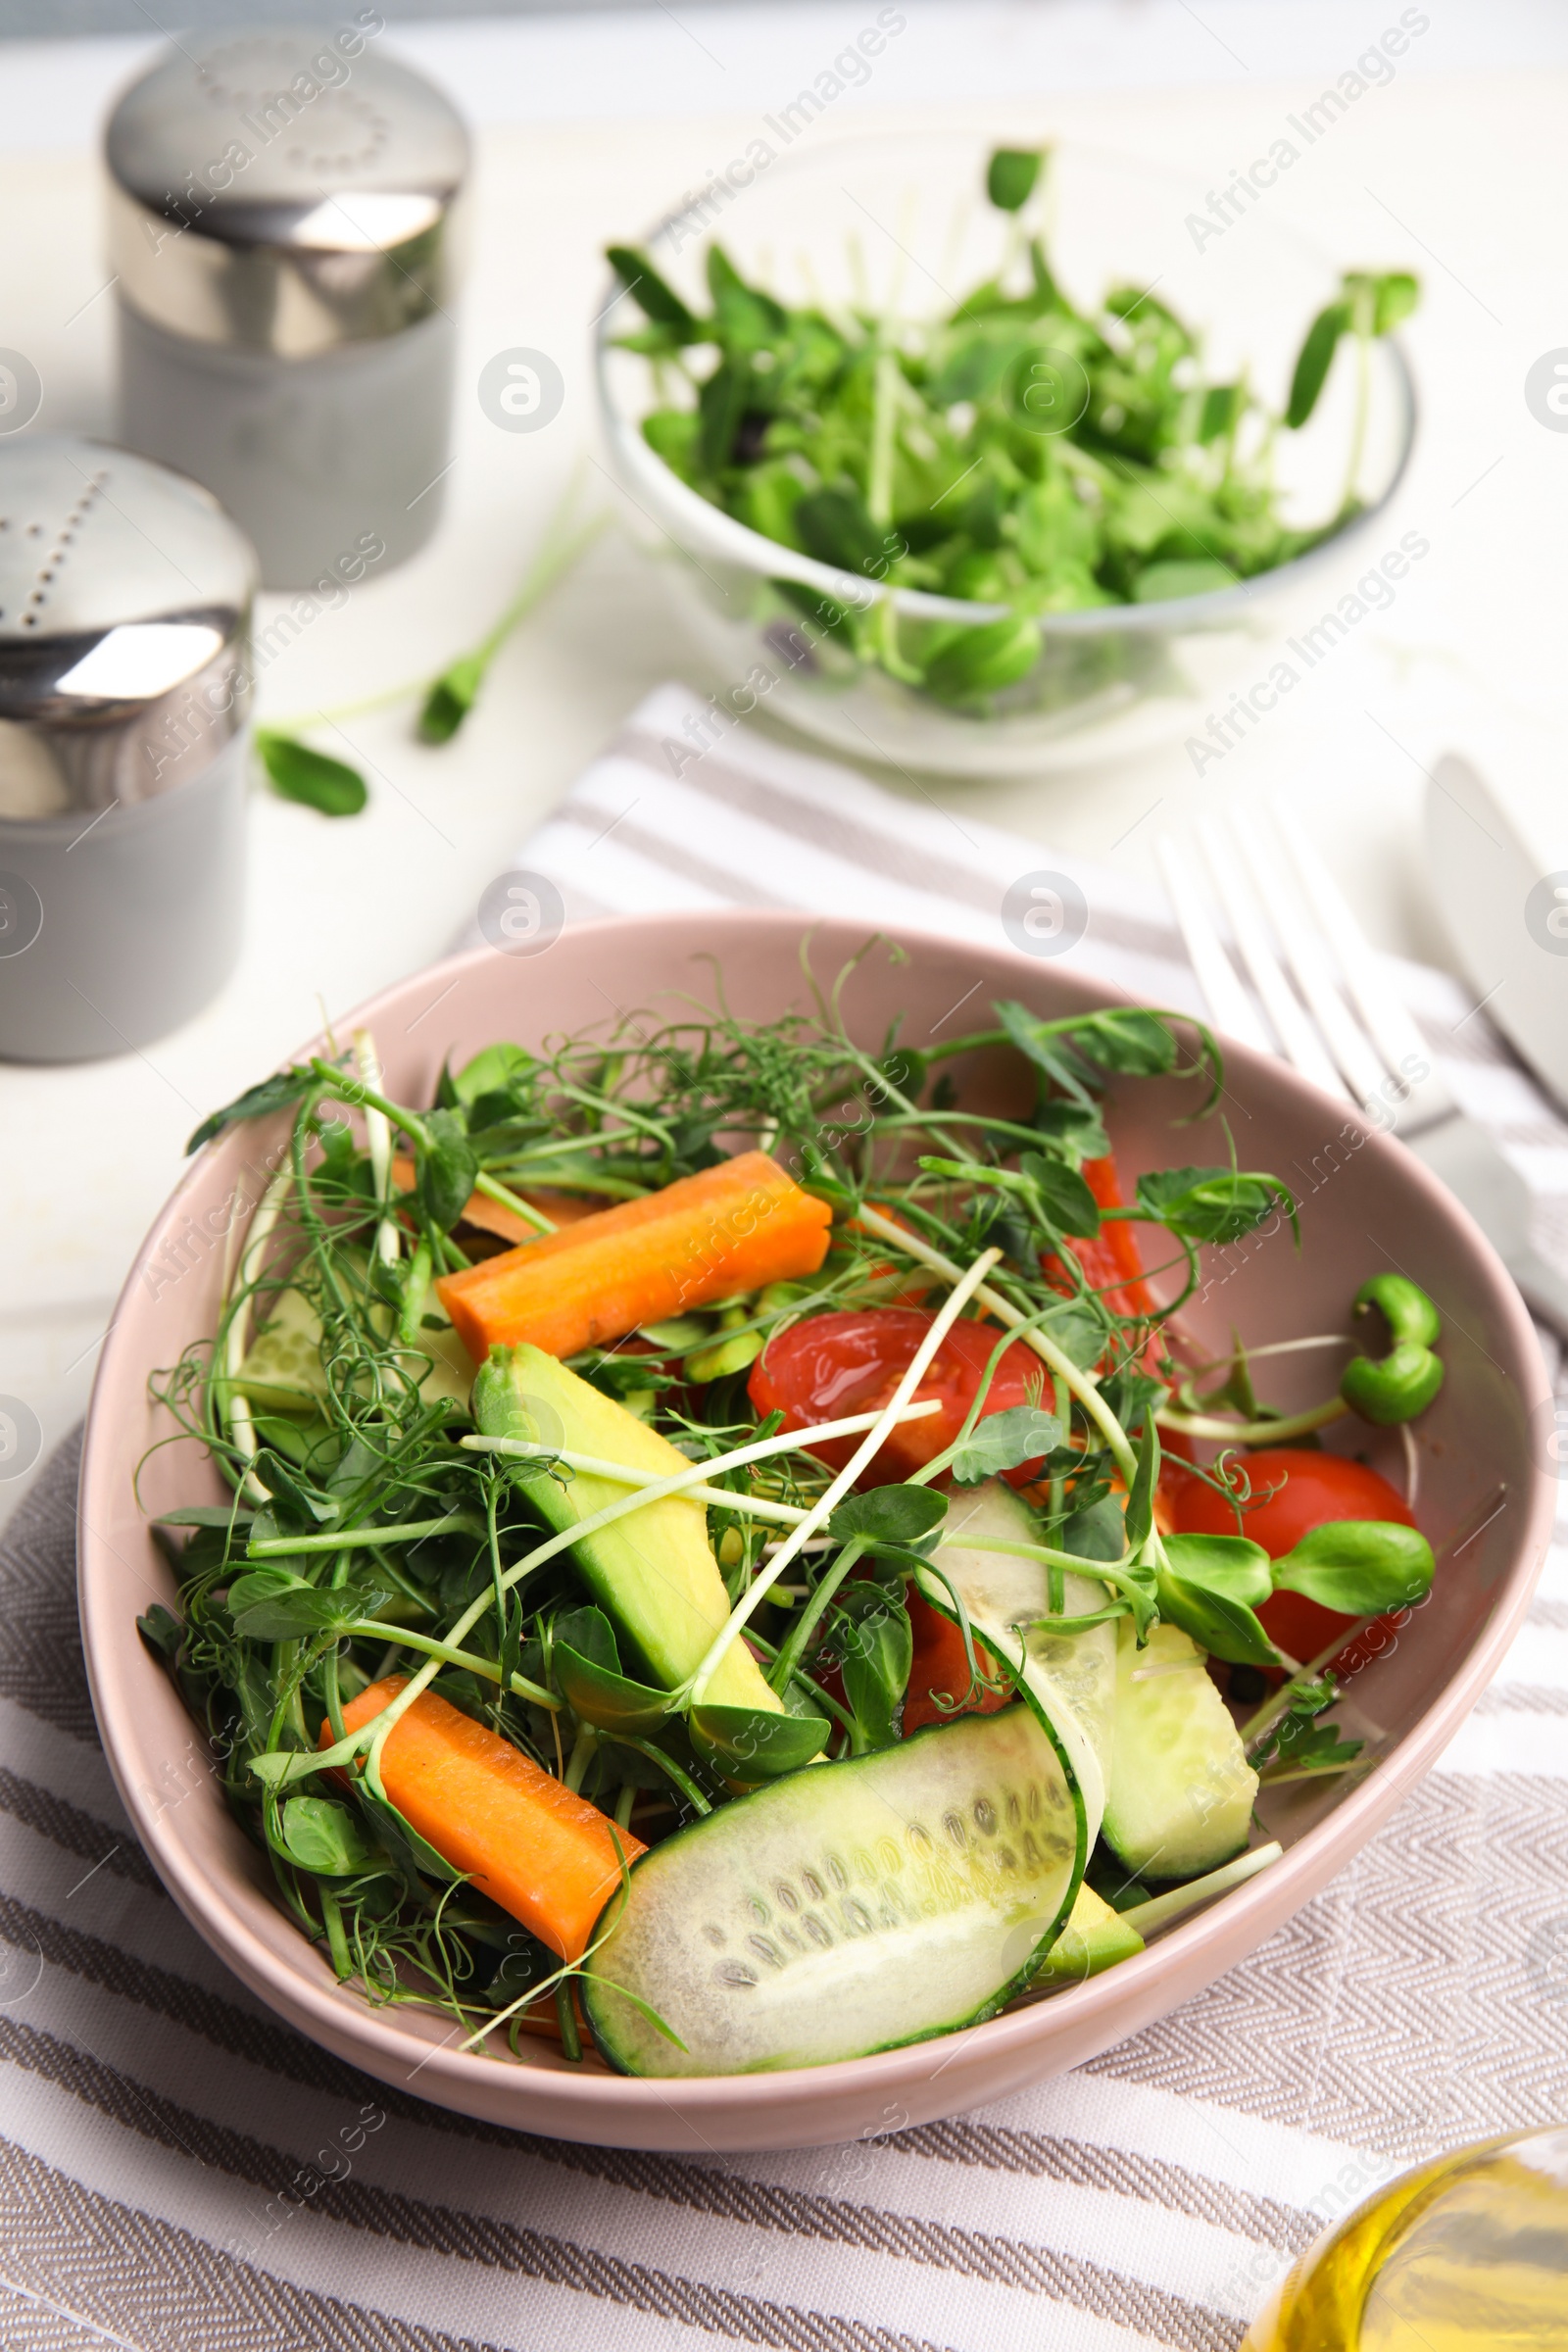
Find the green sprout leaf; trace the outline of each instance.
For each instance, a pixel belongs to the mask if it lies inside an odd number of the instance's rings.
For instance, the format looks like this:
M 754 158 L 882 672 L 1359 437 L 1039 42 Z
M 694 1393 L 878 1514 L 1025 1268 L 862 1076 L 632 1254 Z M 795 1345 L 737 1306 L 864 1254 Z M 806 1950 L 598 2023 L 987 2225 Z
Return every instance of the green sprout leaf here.
M 517 1085 L 526 1088 L 538 1066 L 533 1056 L 520 1045 L 502 1041 L 484 1049 L 463 1065 L 451 1082 L 457 1103 L 466 1108 L 488 1095 L 510 1094 Z
M 1090 1306 L 1068 1300 L 1040 1317 L 1037 1328 L 1080 1370 L 1093 1370 L 1105 1353 L 1107 1337 L 1105 1325 Z
M 1025 151 L 999 149 L 990 157 L 986 182 L 989 201 L 997 209 L 1009 213 L 1019 212 L 1035 189 L 1046 158 L 1047 150 Z
M 1296 1592 L 1344 1616 L 1362 1616 L 1405 1606 L 1423 1597 L 1430 1589 L 1435 1565 L 1431 1545 L 1418 1531 L 1396 1523 L 1339 1521 L 1311 1530 L 1287 1555 L 1273 1564 L 1274 1587 Z
M 1078 1172 L 1059 1160 L 1049 1159 L 1038 1153 L 1026 1152 L 1020 1155 L 1019 1172 L 1033 1186 L 1041 1205 L 1044 1221 L 1055 1231 L 1080 1238 L 1092 1238 L 1100 1233 L 1102 1219 L 1100 1207 L 1087 1182 Z
M 922 1154 L 917 1162 L 922 1171 L 961 1182 L 984 1185 L 1012 1196 L 1033 1211 L 1038 1222 L 1052 1231 L 1089 1238 L 1099 1233 L 1102 1213 L 1091 1190 L 1079 1173 L 1061 1161 L 1025 1152 L 1017 1171 L 940 1155 Z M 1026 1249 L 1011 1250 L 1013 1255 L 1028 1256 Z
M 255 738 L 256 749 L 275 792 L 330 817 L 356 816 L 365 807 L 368 796 L 364 777 L 353 766 L 317 751 L 290 736 L 258 727 Z
M 833 1514 L 828 1529 L 835 1542 L 845 1543 L 855 1539 L 884 1544 L 913 1544 L 932 1535 L 942 1524 L 949 1510 L 946 1498 L 926 1486 L 893 1485 L 850 1496 Z
M 1269 1558 L 1262 1546 L 1243 1537 L 1179 1534 L 1163 1538 L 1163 1548 L 1171 1571 L 1192 1587 L 1225 1595 L 1253 1609 L 1267 1600 L 1274 1587 Z
M 136 1619 L 138 1631 L 149 1644 L 168 1665 L 175 1661 L 184 1639 L 184 1630 L 180 1622 L 161 1603 L 155 1603 Z
M 985 1415 L 955 1454 L 950 1473 L 956 1485 L 970 1486 L 1052 1453 L 1063 1442 L 1062 1426 L 1054 1415 L 1032 1405 L 1021 1405 Z
M 431 1140 L 428 1148 L 419 1152 L 417 1180 L 420 1203 L 433 1223 L 444 1233 L 457 1223 L 473 1191 L 474 1180 L 479 1171 L 478 1160 L 461 1115 L 449 1109 L 437 1109 L 425 1114 L 424 1123 Z
M 604 1732 L 635 1735 L 655 1730 L 669 1717 L 671 1703 L 667 1691 L 641 1685 L 622 1675 L 612 1622 L 597 1606 L 573 1609 L 556 1618 L 552 1631 L 551 1654 L 554 1677 L 575 1714 Z
M 286 1566 L 268 1564 L 243 1572 L 232 1578 L 227 1587 L 226 1603 L 232 1615 L 290 1592 L 307 1589 L 306 1581 Z M 269 1533 L 272 1524 L 269 1519 Z
M 702 1705 L 692 1708 L 687 1719 L 694 1747 L 719 1770 L 747 1783 L 782 1776 L 809 1763 L 826 1743 L 832 1726 L 826 1717 L 781 1713 L 737 1706 Z
M 1265 1784 L 1305 1773 L 1320 1774 L 1342 1771 L 1362 1756 L 1364 1741 L 1343 1739 L 1335 1725 L 1305 1723 L 1299 1715 L 1288 1715 L 1270 1748 L 1271 1760 L 1263 1765 L 1258 1777 Z
M 1353 1302 L 1358 1317 L 1379 1309 L 1387 1323 L 1393 1344 L 1389 1353 L 1379 1361 L 1360 1354 L 1348 1363 L 1341 1380 L 1341 1395 L 1351 1408 L 1379 1426 L 1391 1426 L 1411 1420 L 1428 1407 L 1443 1385 L 1446 1367 L 1432 1349 L 1441 1333 L 1441 1319 L 1433 1301 L 1408 1278 L 1396 1273 L 1384 1273 L 1362 1283 Z
M 1202 1582 L 1172 1569 L 1160 1568 L 1155 1577 L 1159 1614 L 1163 1620 L 1177 1626 L 1207 1652 L 1233 1664 L 1277 1667 L 1282 1661 L 1255 1614 L 1250 1595 L 1259 1600 L 1267 1597 L 1266 1554 L 1261 1579 L 1254 1565 L 1243 1562 L 1231 1572 L 1211 1557 L 1202 1563 Z M 1237 1539 L 1192 1539 L 1198 1543 L 1239 1543 Z M 1246 1551 L 1258 1551 L 1260 1547 L 1246 1544 Z M 1166 1552 L 1177 1539 L 1166 1539 Z
M 1140 1210 L 1147 1218 L 1191 1241 L 1225 1246 L 1255 1230 L 1278 1207 L 1284 1207 L 1296 1226 L 1296 1203 L 1290 1192 L 1274 1177 L 1227 1168 L 1183 1167 L 1147 1171 L 1138 1178 L 1137 1197 Z
M 1325 307 L 1313 320 L 1302 343 L 1294 371 L 1285 419 L 1288 428 L 1298 431 L 1306 423 L 1315 409 L 1341 338 L 1350 327 L 1353 316 L 1350 304 L 1341 299 Z
M 1343 278 L 1341 298 L 1322 309 L 1309 328 L 1298 358 L 1284 420 L 1291 430 L 1300 429 L 1314 412 L 1341 339 L 1348 331 L 1374 338 L 1388 334 L 1416 309 L 1420 294 L 1419 280 L 1409 272 L 1348 272 Z
M 390 1596 L 386 1590 L 350 1587 L 326 1588 L 296 1582 L 267 1591 L 256 1590 L 270 1573 L 261 1569 L 236 1579 L 229 1589 L 229 1606 L 236 1634 L 245 1639 L 269 1642 L 301 1639 L 345 1627 L 362 1618 L 372 1617 Z
M 290 1797 L 281 1808 L 281 1838 L 290 1858 L 305 1869 L 326 1876 L 351 1876 L 374 1867 L 381 1857 L 348 1808 L 337 1801 L 311 1796 Z
M 1114 1496 L 1105 1495 L 1095 1502 L 1072 1513 L 1062 1524 L 1058 1546 L 1075 1557 L 1087 1560 L 1113 1561 L 1120 1559 L 1126 1547 L 1122 1505 Z
M 1198 440 L 1202 447 L 1233 430 L 1245 409 L 1245 387 L 1239 383 L 1208 387 L 1204 395 L 1198 432 Z
M 243 1093 L 223 1107 L 208 1115 L 193 1132 L 184 1148 L 188 1156 L 229 1126 L 270 1115 L 281 1109 L 291 1107 L 318 1090 L 319 1081 L 312 1070 L 291 1067 L 283 1069 Z
M 700 330 L 692 313 L 653 265 L 645 253 L 627 246 L 610 245 L 605 252 L 612 267 L 650 319 L 673 331 L 681 343 L 698 339 Z
M 563 1693 L 576 1716 L 605 1732 L 636 1735 L 657 1730 L 672 1712 L 668 1692 L 631 1680 L 575 1650 L 570 1644 L 558 1639 L 552 1650 L 553 1671 Z
M 584 1663 L 618 1675 L 620 1668 L 617 1641 L 612 1623 L 606 1613 L 596 1606 L 585 1606 L 569 1610 L 557 1617 L 552 1624 L 552 1656 L 560 1645 L 564 1644 Z
M 710 245 L 706 260 L 706 271 L 721 339 L 732 348 L 738 344 L 752 350 L 769 345 L 787 330 L 787 314 L 774 298 L 745 282 L 720 245 Z
M 1133 1481 L 1128 1495 L 1125 1514 L 1126 1543 L 1130 1551 L 1138 1552 L 1147 1541 L 1152 1529 L 1153 1496 L 1160 1466 L 1160 1444 L 1157 1426 L 1152 1412 L 1146 1411 Z
M 1356 324 L 1378 338 L 1389 333 L 1414 312 L 1421 296 L 1419 278 L 1408 272 L 1368 273 L 1351 271 L 1344 278 L 1344 287 L 1355 313 Z
M 1181 1055 L 1178 1040 L 1164 1019 L 1144 1008 L 1113 1006 L 1074 1026 L 1067 1034 L 1073 1049 L 1099 1068 L 1124 1075 L 1152 1076 L 1168 1074 L 1175 1069 Z
M 1373 332 L 1380 336 L 1389 333 L 1416 311 L 1420 298 L 1420 281 L 1413 273 L 1388 271 L 1378 279 L 1377 302 Z
M 1098 1106 L 1064 1099 L 1053 1099 L 1038 1103 L 1030 1121 L 1053 1151 L 1060 1153 L 1072 1164 L 1081 1166 L 1083 1160 L 1109 1156 L 1111 1147 Z
M 802 497 L 793 509 L 794 526 L 807 553 L 821 562 L 852 572 L 867 571 L 884 558 L 883 532 L 871 517 L 859 493 L 852 489 L 824 488 Z
M 487 664 L 486 655 L 479 653 L 463 657 L 430 685 L 416 722 L 417 739 L 429 745 L 447 744 L 458 732 L 475 703 Z
M 1042 640 L 1038 622 L 1026 614 L 1014 613 L 963 630 L 935 656 L 925 673 L 925 684 L 939 700 L 957 703 L 997 692 L 1025 678 L 1040 660 Z
M 425 689 L 416 727 L 417 739 L 432 747 L 450 742 L 465 724 L 478 699 L 485 676 L 502 645 L 590 544 L 609 516 L 602 512 L 575 528 L 569 520 L 579 495 L 575 477 L 553 517 L 515 596 L 478 646 L 454 662 Z
M 1066 1034 L 1017 1002 L 997 1002 L 993 1008 L 1005 1035 L 1046 1079 L 1060 1088 L 1071 1101 L 1086 1110 L 1097 1109 L 1091 1089 L 1101 1086 L 1097 1070 L 1075 1052 Z
M 1228 1662 L 1268 1667 L 1279 1664 L 1278 1654 L 1254 1613 L 1273 1591 L 1269 1559 L 1262 1547 L 1245 1538 L 1178 1535 L 1163 1539 L 1165 1561 L 1156 1578 L 1160 1617 L 1184 1630 L 1200 1647 Z
M 888 1745 L 893 1740 L 896 1710 L 905 1694 L 912 1662 L 913 1637 L 907 1610 L 902 1601 L 873 1583 L 847 1586 L 838 1598 L 836 1631 L 845 1694 L 870 1746 Z

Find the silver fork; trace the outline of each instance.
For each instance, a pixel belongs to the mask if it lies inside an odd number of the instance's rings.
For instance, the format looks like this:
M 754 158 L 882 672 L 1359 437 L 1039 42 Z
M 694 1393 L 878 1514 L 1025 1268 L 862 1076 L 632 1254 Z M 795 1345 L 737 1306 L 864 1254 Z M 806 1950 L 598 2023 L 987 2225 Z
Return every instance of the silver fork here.
M 1238 1042 L 1280 1054 L 1326 1091 L 1358 1107 L 1373 1124 L 1397 1136 L 1456 1196 L 1497 1250 L 1532 1310 L 1568 1336 L 1568 1280 L 1538 1253 L 1530 1239 L 1531 1196 L 1522 1178 L 1484 1128 L 1460 1108 L 1438 1073 L 1421 1033 L 1381 967 L 1324 861 L 1290 808 L 1275 803 L 1267 829 L 1248 814 L 1233 810 L 1227 828 L 1211 818 L 1200 819 L 1194 833 L 1239 954 L 1274 1032 L 1266 1033 L 1213 921 L 1188 847 L 1167 835 L 1157 847 L 1167 890 L 1215 1028 Z

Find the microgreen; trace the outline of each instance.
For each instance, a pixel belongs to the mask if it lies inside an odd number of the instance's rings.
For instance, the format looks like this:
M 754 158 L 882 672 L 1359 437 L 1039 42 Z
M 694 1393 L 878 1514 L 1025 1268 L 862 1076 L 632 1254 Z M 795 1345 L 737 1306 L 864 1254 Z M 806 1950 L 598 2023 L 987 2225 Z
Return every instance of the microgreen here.
M 1309 326 L 1296 365 L 1284 418 L 1289 429 L 1301 429 L 1314 411 L 1340 342 L 1348 333 L 1365 340 L 1386 335 L 1415 311 L 1419 301 L 1419 281 L 1406 271 L 1377 275 L 1357 271 L 1344 276 L 1340 297 L 1320 311 Z
M 308 746 L 292 736 L 270 729 L 257 728 L 255 740 L 257 753 L 277 794 L 334 817 L 357 815 L 365 806 L 368 795 L 363 776 L 352 766 Z
M 1308 528 L 1286 522 L 1271 471 L 1278 432 L 1307 425 L 1341 342 L 1384 336 L 1415 307 L 1420 288 L 1408 273 L 1351 273 L 1310 327 L 1281 415 L 1247 376 L 1208 381 L 1200 335 L 1150 288 L 1112 283 L 1097 305 L 1076 300 L 1060 284 L 1041 237 L 1041 198 L 1050 181 L 1050 150 L 994 152 L 984 181 L 1002 232 L 997 270 L 949 308 L 915 319 L 811 299 L 792 305 L 743 276 L 721 244 L 707 248 L 707 312 L 674 291 L 644 251 L 611 245 L 610 266 L 645 322 L 617 334 L 618 345 L 648 361 L 655 397 L 641 429 L 653 452 L 690 488 L 764 538 L 850 576 L 834 594 L 782 572 L 762 592 L 769 613 L 787 627 L 807 616 L 819 662 L 842 670 L 871 663 L 961 710 L 984 713 L 1041 663 L 1044 623 L 1059 614 L 1202 595 L 1274 570 L 1335 533 L 1354 510 L 1365 418 L 1362 385 L 1344 498 L 1331 516 Z M 985 606 L 973 623 L 918 617 L 885 600 L 901 588 Z M 1106 687 L 1130 655 L 1109 644 L 1100 653 Z
M 357 815 L 367 805 L 369 792 L 361 769 L 311 745 L 303 739 L 315 729 L 417 698 L 416 739 L 429 746 L 443 746 L 456 736 L 473 710 L 488 672 L 505 643 L 587 550 L 610 519 L 607 510 L 577 520 L 584 471 L 579 468 L 549 521 L 519 588 L 478 645 L 450 662 L 434 679 L 427 675 L 337 707 L 317 709 L 255 732 L 256 752 L 274 791 L 331 817 Z
M 509 1925 L 388 1803 L 378 1762 L 400 1715 L 428 1688 L 650 1841 L 772 1776 L 897 1740 L 914 1642 L 910 1585 L 956 1614 L 968 1673 L 954 1708 L 993 1688 L 940 1549 L 953 1494 L 1002 1475 L 1021 1484 L 1030 1541 L 990 1545 L 1041 1560 L 1056 1583 L 1045 1631 L 1067 1641 L 1126 1614 L 1140 1642 L 1162 1616 L 1223 1659 L 1274 1659 L 1254 1613 L 1274 1585 L 1363 1613 L 1420 1597 L 1432 1555 L 1408 1529 L 1322 1529 L 1270 1570 L 1245 1539 L 1161 1538 L 1154 1525 L 1161 1438 L 1187 1400 L 1262 1412 L 1248 1377 L 1200 1395 L 1166 1354 L 1162 1310 L 1135 1307 L 1099 1260 L 1116 1231 L 1084 1171 L 1109 1092 L 1147 1077 L 1195 1078 L 1205 1106 L 1221 1075 L 1208 1033 L 1156 1010 L 1116 1008 L 1051 1019 L 1004 1002 L 987 1030 L 911 1053 L 891 1033 L 871 1052 L 852 1036 L 853 965 L 809 1011 L 760 1023 L 684 1003 L 666 1019 L 643 1010 L 541 1047 L 499 1041 L 438 1078 L 431 1102 L 401 1103 L 384 1090 L 372 1041 L 276 1072 L 201 1124 L 192 1146 L 255 1118 L 287 1128 L 286 1148 L 248 1235 L 216 1333 L 154 1383 L 176 1427 L 204 1444 L 234 1497 L 173 1510 L 160 1525 L 179 1581 L 179 1616 L 158 1605 L 141 1622 L 210 1741 L 227 1799 L 267 1857 L 284 1906 L 372 2000 L 433 2000 L 476 2035 L 567 1978 L 498 1975 Z M 574 1367 L 673 1444 L 685 1465 L 665 1475 L 574 1451 L 558 1428 L 499 1438 L 474 1431 L 437 1284 L 486 1239 L 465 1216 L 476 1192 L 538 1218 L 534 1190 L 627 1201 L 710 1166 L 739 1141 L 759 1141 L 836 1208 L 822 1269 L 586 1352 Z M 662 1688 L 582 1575 L 573 1543 L 679 1493 L 706 1513 L 732 1612 L 687 1684 Z M 757 1415 L 746 1385 L 759 1350 L 805 1316 L 883 1304 L 918 1272 L 932 1287 L 923 1351 L 887 1401 L 805 1431 Z M 1171 1268 L 1192 1275 L 1200 1249 L 1295 1207 L 1279 1181 L 1227 1166 L 1146 1174 L 1132 1214 L 1169 1235 Z M 984 1385 L 915 1476 L 864 1489 L 811 1450 L 831 1439 L 867 1469 L 890 1432 L 942 1409 L 914 1393 L 959 1316 L 984 1316 L 995 1341 Z M 1015 1049 L 1020 1106 L 1006 1117 L 965 1109 L 944 1064 L 979 1047 Z M 713 1704 L 706 1684 L 744 1632 L 779 1707 Z M 608 1481 L 614 1498 L 564 1531 L 543 1504 L 577 1476 Z M 1025 1402 L 990 1408 L 991 1382 L 1019 1349 L 1038 1367 Z M 1377 1301 L 1393 1332 L 1437 1329 L 1428 1305 L 1385 1288 Z M 773 329 L 718 270 L 714 292 L 737 335 Z M 404 1689 L 351 1733 L 343 1710 L 389 1675 Z M 1103 1588 L 1100 1608 L 1058 1607 L 1067 1568 Z M 1295 1768 L 1335 1769 L 1322 1740 Z

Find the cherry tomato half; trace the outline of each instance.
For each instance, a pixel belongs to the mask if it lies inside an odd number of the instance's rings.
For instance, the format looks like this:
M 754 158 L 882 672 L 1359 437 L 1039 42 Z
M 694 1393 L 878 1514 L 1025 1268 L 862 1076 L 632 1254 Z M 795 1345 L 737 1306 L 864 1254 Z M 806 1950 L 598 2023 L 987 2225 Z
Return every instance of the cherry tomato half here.
M 1315 1527 L 1341 1520 L 1391 1521 L 1413 1527 L 1416 1523 L 1403 1498 L 1382 1475 L 1360 1463 L 1321 1451 L 1285 1447 L 1260 1449 L 1244 1457 L 1253 1492 L 1268 1499 L 1238 1512 L 1202 1481 L 1177 1470 L 1167 1480 L 1176 1533 L 1244 1535 L 1262 1545 L 1271 1558 L 1280 1558 Z M 1256 1612 L 1270 1638 L 1284 1650 L 1302 1663 L 1317 1655 L 1356 1620 L 1331 1611 L 1302 1595 L 1283 1591 L 1275 1592 Z
M 913 1653 L 903 1716 L 903 1732 L 906 1737 L 929 1724 L 949 1720 L 970 1687 L 970 1676 L 959 1627 L 910 1587 L 906 1594 L 913 1639 Z M 991 1713 L 1006 1705 L 1013 1694 L 1003 1677 L 1003 1689 L 981 1691 L 976 1701 L 957 1711 Z M 977 1644 L 977 1661 L 983 1672 L 995 1672 L 994 1663 Z M 946 1707 L 936 1703 L 939 1692 L 950 1702 Z
M 931 1329 L 935 1317 L 919 1309 L 868 1308 L 807 1317 L 775 1337 L 752 1369 L 748 1392 L 759 1416 L 782 1410 L 785 1429 L 802 1429 L 823 1421 L 878 1410 L 887 1403 Z M 994 1325 L 961 1319 L 950 1329 L 914 1396 L 939 1401 L 940 1412 L 894 1428 L 860 1482 L 868 1487 L 902 1482 L 956 1441 L 1002 1332 Z M 1002 1411 L 1045 1396 L 1049 1408 L 1049 1377 L 1037 1356 L 1019 1342 L 1006 1348 L 987 1393 L 987 1411 Z M 860 1440 L 843 1437 L 812 1447 L 818 1457 L 837 1470 L 850 1461 Z M 1038 1460 L 1005 1474 L 1018 1487 L 1040 1474 Z
M 760 1415 L 781 1410 L 787 1430 L 877 1408 L 886 1403 L 931 1327 L 933 1316 L 913 1307 L 855 1309 L 809 1317 L 779 1334 L 754 1367 L 748 1393 Z M 951 1328 L 915 1396 L 941 1402 L 942 1412 L 894 1430 L 860 1483 L 867 1486 L 902 1482 L 954 1442 L 971 1405 L 1000 1333 L 997 1326 L 964 1319 Z M 1069 1243 L 1091 1287 L 1103 1292 L 1113 1313 L 1140 1316 L 1153 1311 L 1131 1223 L 1118 1220 L 1103 1227 L 1099 1237 Z M 1049 1408 L 1051 1394 L 1040 1360 L 1019 1342 L 1006 1349 L 987 1394 L 988 1413 L 1043 1398 Z M 1082 1172 L 1102 1208 L 1123 1204 L 1114 1161 L 1108 1157 L 1086 1162 Z M 833 1468 L 843 1468 L 859 1441 L 838 1440 L 812 1449 Z M 1013 1486 L 1027 1485 L 1041 1472 L 1038 1459 L 1004 1474 Z

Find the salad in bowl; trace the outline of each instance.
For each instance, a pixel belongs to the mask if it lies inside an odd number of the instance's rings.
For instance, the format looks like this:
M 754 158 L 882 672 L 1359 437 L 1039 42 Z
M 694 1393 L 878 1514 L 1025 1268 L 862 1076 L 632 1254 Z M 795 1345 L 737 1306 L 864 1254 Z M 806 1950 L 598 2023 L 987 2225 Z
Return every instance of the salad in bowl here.
M 351 2003 L 434 2017 L 460 2053 L 662 2081 L 826 2069 L 1069 1995 L 1281 1857 L 1267 1811 L 1376 1769 L 1341 1709 L 1343 1689 L 1444 1583 L 1418 1520 L 1413 1431 L 1443 1394 L 1447 1342 L 1432 1298 L 1400 1271 L 1320 1286 L 1326 1326 L 1215 1351 L 1190 1320 L 1214 1250 L 1295 1247 L 1300 1179 L 1182 1153 L 1125 1175 L 1105 1127 L 1107 1101 L 1147 1089 L 1207 1120 L 1225 1080 L 1215 1039 L 1176 1013 L 1085 1003 L 1049 1014 L 1000 991 L 977 1026 L 938 1037 L 892 1020 L 873 1044 L 843 1010 L 854 965 L 782 1013 L 732 1012 L 724 989 L 526 1043 L 502 1035 L 449 1056 L 416 1101 L 398 1099 L 368 1027 L 282 1069 L 207 1120 L 192 1141 L 270 1134 L 267 1187 L 232 1252 L 212 1324 L 152 1377 L 161 1443 L 195 1441 L 210 1483 L 177 1501 L 163 1453 L 154 1518 L 175 1590 L 140 1614 L 141 1639 L 174 1683 L 280 1909 Z M 1404 1448 L 1401 1480 L 1320 1444 L 1334 1425 Z M 1269 1396 L 1306 1364 L 1319 1393 L 1283 1410 Z

